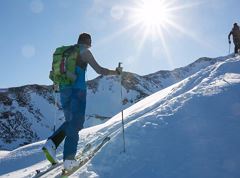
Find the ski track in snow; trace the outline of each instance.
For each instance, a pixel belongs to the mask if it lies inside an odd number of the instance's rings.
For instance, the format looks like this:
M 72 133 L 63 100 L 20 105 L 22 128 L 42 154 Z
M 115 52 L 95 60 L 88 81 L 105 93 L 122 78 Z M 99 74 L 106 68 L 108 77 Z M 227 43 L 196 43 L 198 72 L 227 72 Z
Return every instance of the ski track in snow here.
M 240 143 L 239 139 L 240 115 L 240 57 L 224 59 L 223 60 L 203 68 L 187 78 L 144 99 L 124 110 L 124 117 L 126 137 L 126 153 L 122 153 L 123 148 L 121 124 L 121 112 L 108 121 L 100 125 L 82 130 L 80 133 L 79 149 L 89 141 L 101 138 L 105 135 L 111 134 L 111 139 L 90 162 L 70 177 L 93 178 L 130 178 L 134 177 L 143 178 L 147 177 L 156 178 L 162 177 L 167 178 L 240 178 L 240 173 L 239 169 L 240 163 Z M 48 163 L 44 159 L 41 149 L 44 142 L 39 142 L 22 147 L 10 152 L 0 152 L 0 177 L 24 177 L 38 169 L 45 167 Z M 60 160 L 62 156 L 62 146 L 61 145 L 57 153 Z

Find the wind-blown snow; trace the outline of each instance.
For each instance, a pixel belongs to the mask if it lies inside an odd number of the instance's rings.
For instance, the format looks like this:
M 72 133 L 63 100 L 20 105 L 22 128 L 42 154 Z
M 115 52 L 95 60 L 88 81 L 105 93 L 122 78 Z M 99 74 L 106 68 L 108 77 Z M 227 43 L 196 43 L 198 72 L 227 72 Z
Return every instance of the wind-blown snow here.
M 138 102 L 124 111 L 124 115 L 126 144 L 126 153 L 122 152 L 123 148 L 121 124 L 121 113 L 115 116 L 105 123 L 101 125 L 85 129 L 80 132 L 80 136 L 79 149 L 91 140 L 103 138 L 106 135 L 110 135 L 111 139 L 109 143 L 101 149 L 97 155 L 83 167 L 70 177 L 93 178 L 130 178 L 134 177 L 143 178 L 147 177 L 156 178 L 162 177 L 169 178 L 240 178 L 240 173 L 239 169 L 240 163 L 240 142 L 239 138 L 240 120 L 240 57 L 236 57 L 222 60 L 202 68 L 191 76 Z M 34 144 L 19 148 L 0 157 L 0 174 L 4 177 L 23 177 L 33 173 L 36 168 L 41 169 L 49 164 L 45 161 L 40 149 L 44 142 L 39 142 Z M 58 157 L 62 158 L 62 146 L 58 151 Z M 59 173 L 53 171 L 53 175 Z

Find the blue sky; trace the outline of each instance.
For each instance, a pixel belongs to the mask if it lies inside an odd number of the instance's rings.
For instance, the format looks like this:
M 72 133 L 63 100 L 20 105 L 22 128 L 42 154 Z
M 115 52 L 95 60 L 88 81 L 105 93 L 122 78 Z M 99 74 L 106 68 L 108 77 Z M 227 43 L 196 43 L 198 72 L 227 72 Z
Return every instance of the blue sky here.
M 51 68 L 52 54 L 57 46 L 70 45 L 76 43 L 78 36 L 81 32 L 89 32 L 92 36 L 93 42 L 91 50 L 97 61 L 104 67 L 113 69 L 117 66 L 119 61 L 123 62 L 123 66 L 126 71 L 144 75 L 161 70 L 171 70 L 175 68 L 184 66 L 194 61 L 200 57 L 216 57 L 228 54 L 228 45 L 227 36 L 234 22 L 240 23 L 239 0 L 176 0 L 162 1 L 163 6 L 168 2 L 167 8 L 172 10 L 159 21 L 148 29 L 142 17 L 136 17 L 136 10 L 142 12 L 142 9 L 145 4 L 141 4 L 142 0 L 27 0 L 0 0 L 0 19 L 1 23 L 0 34 L 0 47 L 1 51 L 0 64 L 1 68 L 0 73 L 1 78 L 0 83 L 0 88 L 10 87 L 31 84 L 51 84 L 48 75 Z M 88 66 L 87 79 L 93 79 L 98 75 Z M 151 27 L 155 25 L 159 25 L 157 29 Z M 160 36 L 158 31 L 161 31 Z

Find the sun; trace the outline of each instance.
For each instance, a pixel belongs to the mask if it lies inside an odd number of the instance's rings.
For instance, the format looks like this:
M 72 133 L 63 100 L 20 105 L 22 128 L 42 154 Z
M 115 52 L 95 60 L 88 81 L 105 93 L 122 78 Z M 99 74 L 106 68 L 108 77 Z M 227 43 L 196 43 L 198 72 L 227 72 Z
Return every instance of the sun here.
M 196 8 L 204 2 L 197 1 L 185 3 L 175 0 L 130 0 L 124 5 L 120 8 L 114 9 L 110 12 L 121 12 L 119 16 L 114 16 L 114 19 L 124 19 L 124 25 L 117 31 L 104 38 L 103 42 L 109 41 L 126 33 L 130 34 L 133 40 L 131 40 L 136 47 L 136 56 L 138 56 L 144 51 L 144 47 L 150 49 L 152 46 L 152 54 L 161 49 L 161 54 L 165 55 L 170 65 L 172 65 L 172 59 L 169 46 L 171 37 L 171 41 L 175 37 L 182 37 L 183 35 L 189 37 L 202 44 L 206 43 L 199 38 L 191 29 L 188 22 L 188 17 L 185 16 L 187 12 L 190 16 L 188 9 Z M 134 58 L 137 59 L 138 57 Z
M 132 16 L 133 20 L 137 21 L 141 24 L 147 28 L 160 28 L 164 26 L 167 22 L 170 17 L 170 11 L 168 11 L 168 7 L 165 1 L 157 0 L 142 0 L 138 5 L 132 12 Z
M 178 17 L 179 13 L 177 12 L 182 9 L 185 9 L 185 5 L 177 5 L 175 0 L 137 0 L 132 2 L 135 4 L 129 9 L 129 22 L 130 26 L 134 29 L 135 27 L 134 36 L 138 40 L 137 48 L 140 53 L 145 45 L 144 45 L 149 39 L 153 41 L 159 41 L 163 49 L 166 53 L 169 59 L 170 57 L 168 50 L 167 44 L 166 35 L 173 34 L 173 29 L 179 31 L 179 30 L 183 31 L 183 29 L 179 23 L 180 21 Z
M 143 44 L 150 35 L 154 39 L 160 39 L 164 47 L 167 48 L 165 37 L 166 39 L 166 35 L 180 33 L 184 34 L 196 39 L 192 32 L 184 26 L 181 25 L 183 21 L 186 21 L 187 17 L 184 17 L 183 12 L 190 8 L 196 7 L 203 2 L 181 3 L 175 0 L 133 0 L 133 5 L 129 8 L 127 8 L 129 14 L 128 18 L 129 22 L 129 27 L 136 28 L 135 32 L 136 36 L 140 34 L 142 38 L 141 39 L 140 46 L 143 46 Z
M 197 2 L 183 3 L 179 1 L 173 0 L 131 0 L 129 4 L 124 8 L 127 13 L 127 24 L 120 32 L 115 35 L 123 34 L 124 32 L 131 31 L 136 45 L 136 56 L 140 55 L 144 51 L 144 47 L 151 49 L 152 47 L 152 54 L 156 53 L 157 50 L 161 52 L 166 58 L 171 67 L 172 65 L 173 67 L 172 56 L 169 49 L 169 38 L 173 39 L 176 35 L 180 36 L 185 35 L 198 40 L 194 33 L 192 33 L 191 29 L 185 25 L 187 17 L 185 16 L 187 9 L 191 9 L 201 4 L 201 2 Z

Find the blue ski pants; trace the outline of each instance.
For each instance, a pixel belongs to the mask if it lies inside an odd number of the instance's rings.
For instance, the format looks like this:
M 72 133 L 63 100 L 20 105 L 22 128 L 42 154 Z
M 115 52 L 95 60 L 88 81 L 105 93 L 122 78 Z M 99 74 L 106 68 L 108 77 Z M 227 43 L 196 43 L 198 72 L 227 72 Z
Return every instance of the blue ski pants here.
M 86 90 L 68 87 L 69 88 L 64 88 L 60 90 L 60 97 L 63 110 L 64 111 L 65 121 L 56 131 L 53 135 L 48 138 L 52 139 L 56 146 L 57 148 L 59 145 L 64 139 L 65 137 L 63 156 L 63 160 L 70 159 L 74 159 L 77 151 L 77 146 L 79 138 L 78 132 L 83 128 L 83 125 L 85 120 L 86 98 Z

